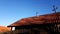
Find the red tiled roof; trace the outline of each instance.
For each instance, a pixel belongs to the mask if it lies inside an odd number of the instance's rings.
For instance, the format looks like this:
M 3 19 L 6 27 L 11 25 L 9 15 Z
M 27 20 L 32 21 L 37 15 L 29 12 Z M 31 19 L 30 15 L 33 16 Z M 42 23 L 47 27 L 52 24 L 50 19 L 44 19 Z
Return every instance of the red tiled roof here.
M 54 22 L 56 17 L 55 12 L 54 14 L 53 12 L 52 14 L 48 14 L 37 16 L 25 18 L 22 19 L 17 21 L 10 25 L 8 26 L 18 26 L 27 25 L 36 24 L 40 24 L 49 23 L 47 24 Z M 56 14 L 59 14 L 59 19 L 60 17 L 60 12 L 57 12 Z M 60 20 L 57 21 L 60 22 Z

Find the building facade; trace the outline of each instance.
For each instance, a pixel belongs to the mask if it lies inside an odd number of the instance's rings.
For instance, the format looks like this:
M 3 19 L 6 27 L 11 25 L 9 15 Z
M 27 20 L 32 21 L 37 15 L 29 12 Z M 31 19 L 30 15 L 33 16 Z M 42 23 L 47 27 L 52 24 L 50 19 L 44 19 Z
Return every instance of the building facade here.
M 11 31 L 12 30 L 14 26 L 15 30 L 15 31 L 19 31 L 20 34 L 23 34 L 21 33 L 26 34 L 50 34 L 58 33 L 60 30 L 60 12 L 56 12 L 58 13 L 54 13 L 42 15 L 31 17 L 21 19 L 10 25 L 7 27 L 11 27 Z M 52 33 L 52 32 L 53 32 L 54 33 Z

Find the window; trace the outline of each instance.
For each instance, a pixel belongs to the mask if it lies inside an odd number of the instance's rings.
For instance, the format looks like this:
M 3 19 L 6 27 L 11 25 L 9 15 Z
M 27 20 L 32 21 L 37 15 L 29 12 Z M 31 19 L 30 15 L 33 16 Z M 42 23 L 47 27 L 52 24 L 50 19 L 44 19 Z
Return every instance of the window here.
M 15 27 L 12 27 L 12 30 L 15 30 Z

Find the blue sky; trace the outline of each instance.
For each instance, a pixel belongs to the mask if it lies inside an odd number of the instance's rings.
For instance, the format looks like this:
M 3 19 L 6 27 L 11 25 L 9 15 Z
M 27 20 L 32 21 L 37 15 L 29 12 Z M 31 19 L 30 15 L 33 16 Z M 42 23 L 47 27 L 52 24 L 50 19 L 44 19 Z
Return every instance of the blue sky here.
M 58 7 L 57 11 L 60 11 L 59 9 L 60 9 L 59 5 L 60 6 L 59 2 L 60 4 L 60 0 L 54 0 L 54 3 L 53 0 L 0 0 L 0 26 L 7 26 L 15 22 L 20 19 L 29 17 L 36 16 L 36 11 L 37 11 L 39 15 L 52 13 L 52 8 L 53 10 L 52 5 L 56 4 L 55 5 Z

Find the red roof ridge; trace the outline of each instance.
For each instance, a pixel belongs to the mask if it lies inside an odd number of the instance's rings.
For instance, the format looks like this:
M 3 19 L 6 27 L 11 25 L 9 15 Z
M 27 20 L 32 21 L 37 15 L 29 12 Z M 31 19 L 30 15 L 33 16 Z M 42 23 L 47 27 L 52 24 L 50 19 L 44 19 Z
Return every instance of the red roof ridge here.
M 8 26 L 18 26 L 25 25 L 36 24 L 42 24 L 46 21 L 44 20 L 53 19 L 54 19 L 55 16 L 53 15 L 58 14 L 60 15 L 60 12 L 56 12 L 58 13 L 54 13 L 42 15 L 36 16 L 25 18 L 23 18 L 17 21 L 10 25 Z

